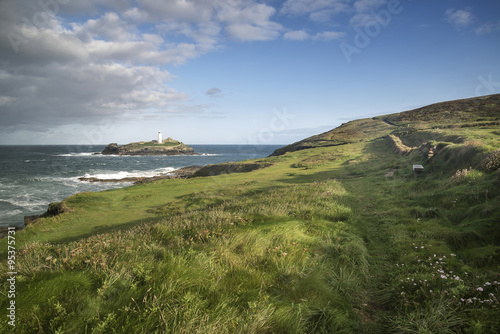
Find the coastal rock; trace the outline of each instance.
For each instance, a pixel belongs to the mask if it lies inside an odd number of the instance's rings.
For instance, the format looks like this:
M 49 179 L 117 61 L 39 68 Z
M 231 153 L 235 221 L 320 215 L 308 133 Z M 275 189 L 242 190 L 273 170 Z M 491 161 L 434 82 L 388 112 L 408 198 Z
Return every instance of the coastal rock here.
M 215 176 L 225 174 L 240 173 L 244 173 L 268 167 L 273 165 L 272 163 L 257 161 L 254 163 L 245 163 L 231 162 L 205 166 L 193 174 L 193 177 L 198 177 Z
M 54 202 L 49 204 L 47 212 L 42 215 L 42 217 L 45 217 L 56 216 L 63 213 L 70 212 L 73 210 L 69 209 L 64 201 L 60 201 L 62 202 Z
M 24 216 L 24 222 L 25 226 L 30 225 L 37 221 L 37 220 L 41 218 L 41 216 L 39 215 L 33 215 L 29 216 Z
M 111 143 L 103 150 L 101 154 L 106 155 L 118 155 L 119 153 L 119 147 L 117 143 Z
M 124 145 L 121 146 L 116 143 L 110 144 L 100 153 L 104 155 L 191 155 L 195 154 L 194 149 L 183 143 L 170 138 L 159 144 L 157 141 L 143 142 L 137 142 Z

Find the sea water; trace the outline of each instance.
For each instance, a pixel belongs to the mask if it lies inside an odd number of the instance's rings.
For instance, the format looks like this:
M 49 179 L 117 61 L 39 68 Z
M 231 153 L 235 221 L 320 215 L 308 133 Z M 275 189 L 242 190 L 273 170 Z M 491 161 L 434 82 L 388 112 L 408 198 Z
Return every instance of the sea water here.
M 0 146 L 0 227 L 16 225 L 23 226 L 24 216 L 41 214 L 46 211 L 49 203 L 60 201 L 76 193 L 86 191 L 98 191 L 129 186 L 133 184 L 126 182 L 86 182 L 78 180 L 84 176 L 102 179 L 119 179 L 127 177 L 150 177 L 173 171 L 180 168 L 195 165 L 205 165 L 233 161 L 261 158 L 267 156 L 280 146 L 266 145 L 190 145 L 199 154 L 195 155 L 161 156 L 133 156 L 99 155 L 94 154 L 102 151 L 105 146 Z

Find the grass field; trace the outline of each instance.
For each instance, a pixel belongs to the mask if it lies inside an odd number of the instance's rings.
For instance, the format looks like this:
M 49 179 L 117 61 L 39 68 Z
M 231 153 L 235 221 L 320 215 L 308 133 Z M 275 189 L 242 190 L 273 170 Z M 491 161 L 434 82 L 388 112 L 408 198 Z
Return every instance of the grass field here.
M 265 159 L 271 166 L 251 172 L 178 180 L 168 180 L 97 193 L 76 194 L 63 202 L 70 212 L 42 220 L 16 234 L 16 333 L 496 333 L 500 332 L 500 171 L 500 127 L 489 127 L 424 129 L 399 136 L 406 153 L 401 155 L 394 147 L 394 140 L 374 133 L 365 141 L 296 151 Z M 430 159 L 417 149 L 425 141 L 437 150 Z M 424 164 L 426 171 L 420 176 L 414 176 L 410 165 L 415 163 Z M 14 332 L 4 316 L 0 325 L 1 332 Z M 0 240 L 2 259 L 6 259 L 7 239 Z M 3 293 L 0 306 L 5 311 L 10 300 Z M 7 274 L 1 277 L 2 291 L 8 291 Z M 386 125 L 373 128 L 386 133 Z
M 160 144 L 156 142 L 151 142 L 153 141 L 149 142 L 139 143 L 137 146 L 141 147 L 146 146 L 144 147 L 155 146 L 159 146 L 159 147 L 163 146 L 165 147 L 176 146 L 180 145 L 180 142 L 176 141 L 166 141 Z

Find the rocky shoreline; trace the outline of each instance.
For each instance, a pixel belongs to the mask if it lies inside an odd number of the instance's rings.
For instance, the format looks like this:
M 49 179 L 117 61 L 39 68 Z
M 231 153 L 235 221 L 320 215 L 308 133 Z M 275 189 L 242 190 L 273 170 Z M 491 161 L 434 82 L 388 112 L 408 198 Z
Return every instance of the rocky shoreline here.
M 83 177 L 77 178 L 81 181 L 88 182 L 132 182 L 135 184 L 142 184 L 156 181 L 166 179 L 185 179 L 191 177 L 198 171 L 204 167 L 201 166 L 188 166 L 168 173 L 164 173 L 156 176 L 150 177 L 129 177 L 118 179 L 101 179 L 93 177 Z
M 135 184 L 143 184 L 166 179 L 186 179 L 192 177 L 197 172 L 203 168 L 203 166 L 189 166 L 167 173 L 166 173 L 151 177 L 134 177 L 119 179 L 102 179 L 81 177 L 79 180 L 89 182 L 132 182 Z M 40 215 L 24 216 L 24 226 L 20 226 L 16 225 L 16 230 L 22 229 L 27 226 L 37 222 L 41 218 L 55 216 L 65 212 L 70 212 L 70 211 L 63 202 L 58 202 L 50 203 L 46 212 Z M 8 233 L 8 227 L 0 227 L 0 239 L 6 237 Z
M 188 166 L 177 170 L 152 177 L 134 177 L 119 179 L 100 179 L 89 177 L 83 177 L 79 178 L 80 181 L 89 182 L 132 182 L 135 184 L 143 184 L 168 179 L 185 179 L 193 177 L 207 177 L 225 174 L 240 173 L 244 173 L 272 166 L 274 164 L 260 161 L 252 163 L 232 162 L 203 166 Z M 40 215 L 24 216 L 24 226 L 16 226 L 18 230 L 37 222 L 41 218 L 54 216 L 71 211 L 66 205 L 64 201 L 58 202 L 50 203 L 46 212 Z M 0 238 L 6 237 L 8 231 L 8 227 L 0 228 Z

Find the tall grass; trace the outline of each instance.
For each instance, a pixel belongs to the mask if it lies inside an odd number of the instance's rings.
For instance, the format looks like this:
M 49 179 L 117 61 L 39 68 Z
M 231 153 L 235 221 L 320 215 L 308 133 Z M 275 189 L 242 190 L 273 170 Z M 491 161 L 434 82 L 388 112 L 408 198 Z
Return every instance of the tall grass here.
M 22 306 L 18 314 L 17 330 L 25 332 L 77 332 L 212 333 L 328 333 L 338 331 L 355 332 L 358 325 L 355 309 L 361 300 L 359 287 L 364 281 L 367 271 L 366 250 L 362 241 L 344 221 L 350 218 L 350 209 L 342 202 L 346 192 L 336 180 L 306 185 L 280 187 L 250 193 L 234 190 L 210 194 L 202 193 L 191 195 L 158 210 L 157 214 L 164 217 L 160 222 L 141 225 L 130 230 L 98 235 L 65 245 L 31 244 L 21 250 L 18 287 Z
M 140 216 L 132 227 L 99 234 L 78 234 L 78 239 L 56 243 L 37 242 L 35 235 L 20 242 L 17 257 L 17 332 L 32 333 L 357 333 L 500 333 L 499 309 L 500 293 L 500 209 L 500 173 L 481 166 L 486 156 L 491 167 L 496 164 L 497 153 L 482 142 L 472 142 L 462 133 L 458 144 L 450 144 L 424 163 L 427 171 L 419 177 L 412 176 L 411 164 L 420 157 L 418 151 L 404 156 L 394 153 L 387 139 L 330 148 L 322 148 L 271 158 L 276 165 L 256 172 L 262 179 L 246 175 L 187 180 L 138 186 L 119 191 L 74 196 L 68 202 L 74 212 L 47 219 L 36 231 L 86 223 L 98 214 L 116 215 L 137 212 Z M 4 294 L 0 298 L 0 308 L 6 309 L 8 301 Z M 107 206 L 97 213 L 92 208 L 102 202 Z M 5 291 L 9 287 L 3 273 L 0 283 Z M 12 329 L 1 321 L 0 331 Z M 391 177 L 384 176 L 388 170 L 394 171 Z

